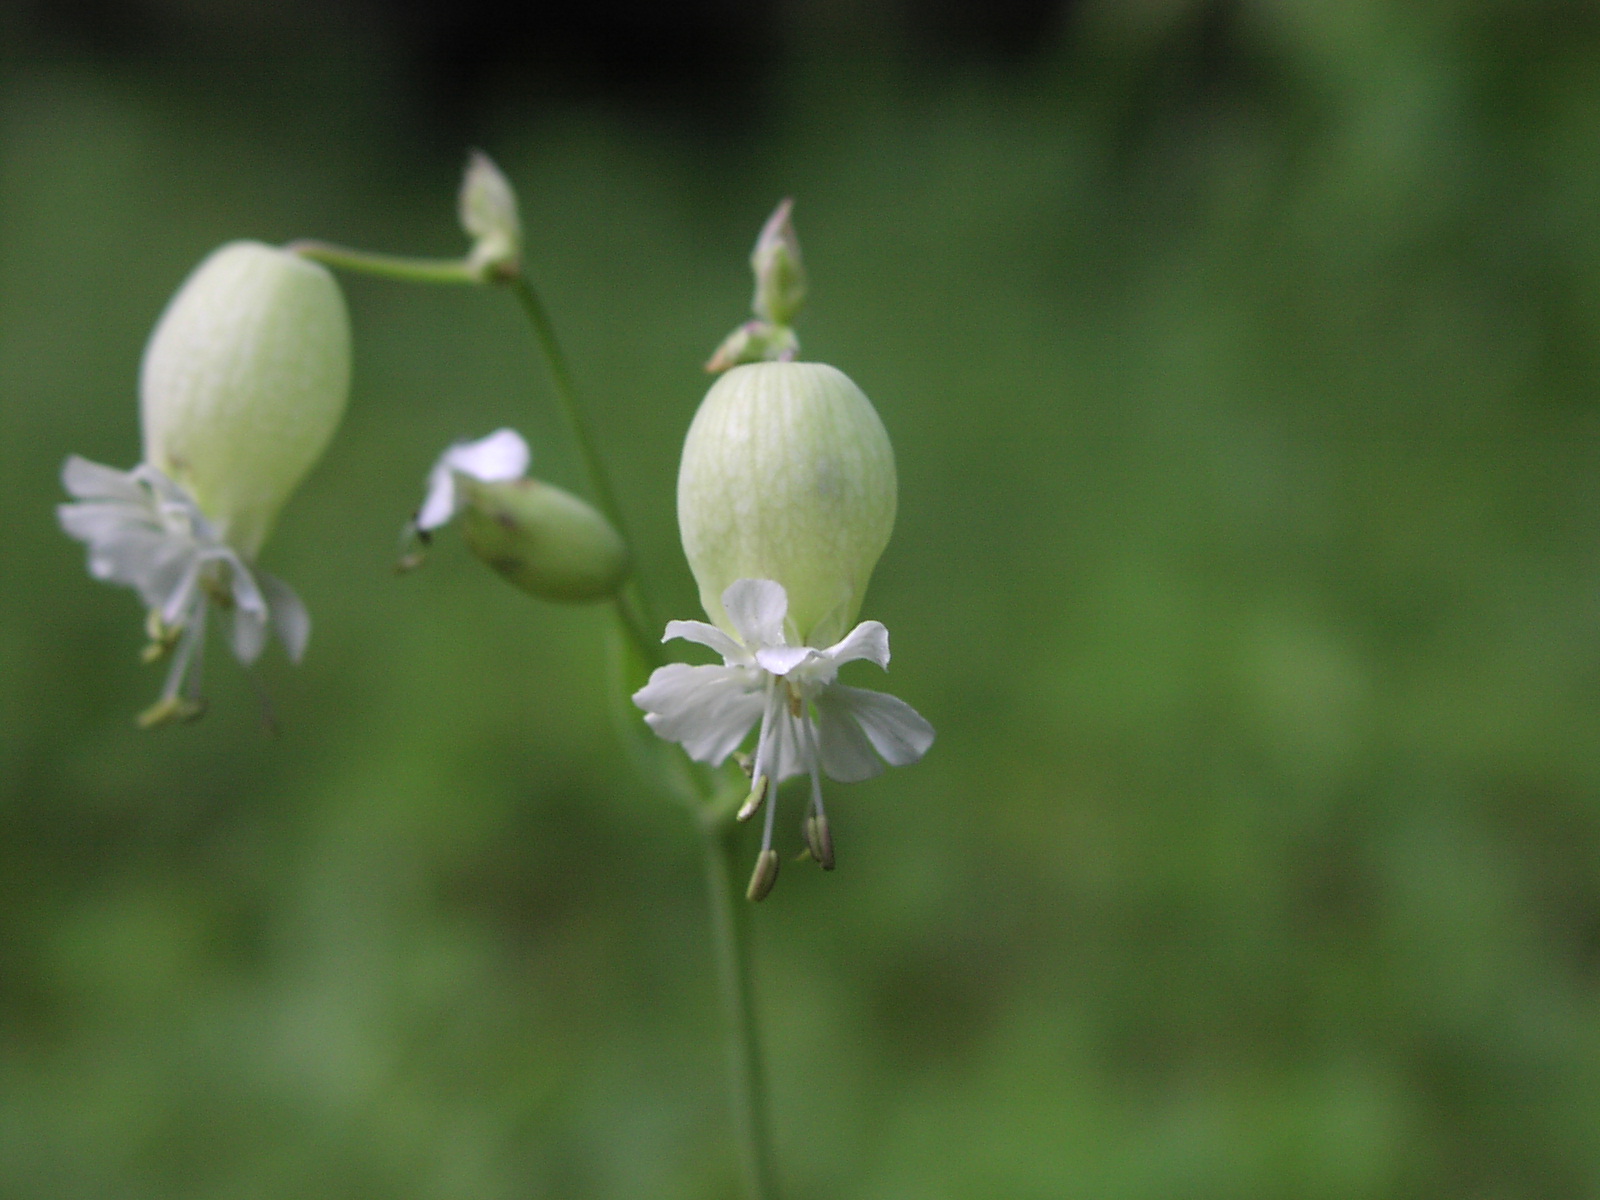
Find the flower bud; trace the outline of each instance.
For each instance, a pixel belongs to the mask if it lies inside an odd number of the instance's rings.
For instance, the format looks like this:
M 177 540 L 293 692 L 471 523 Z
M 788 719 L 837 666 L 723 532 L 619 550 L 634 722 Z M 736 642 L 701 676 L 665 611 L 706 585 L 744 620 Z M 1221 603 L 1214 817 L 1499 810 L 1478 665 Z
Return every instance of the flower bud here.
M 772 580 L 784 588 L 795 639 L 819 647 L 836 640 L 856 617 L 872 571 L 891 534 L 896 510 L 897 486 L 893 452 L 883 426 L 866 395 L 841 371 L 820 363 L 768 362 L 737 366 L 719 378 L 701 404 L 685 441 L 678 484 L 678 512 L 682 542 L 706 612 L 724 631 L 735 632 L 723 607 L 723 592 L 739 579 Z
M 604 517 L 584 501 L 557 487 L 529 478 L 487 482 L 466 474 L 457 474 L 454 481 L 461 500 L 460 517 L 462 534 L 470 550 L 514 584 L 537 597 L 560 602 L 582 602 L 604 599 L 614 594 L 629 573 L 629 557 L 625 543 Z
M 186 489 L 223 538 L 249 559 L 256 554 L 285 502 L 323 452 L 344 413 L 350 374 L 350 330 L 342 296 L 328 271 L 295 254 L 258 243 L 241 241 L 222 246 L 196 268 L 167 306 L 146 347 L 141 370 L 141 411 L 146 462 Z
M 508 180 L 487 155 L 476 150 L 471 153 L 459 195 L 458 212 L 463 230 L 475 241 L 468 260 L 483 279 L 516 277 L 520 269 L 522 232 L 516 196 Z
M 791 325 L 798 313 L 806 295 L 807 283 L 798 241 L 791 219 L 793 200 L 784 198 L 763 227 L 750 260 L 755 277 L 755 291 L 752 305 L 754 313 L 764 321 L 780 326 Z

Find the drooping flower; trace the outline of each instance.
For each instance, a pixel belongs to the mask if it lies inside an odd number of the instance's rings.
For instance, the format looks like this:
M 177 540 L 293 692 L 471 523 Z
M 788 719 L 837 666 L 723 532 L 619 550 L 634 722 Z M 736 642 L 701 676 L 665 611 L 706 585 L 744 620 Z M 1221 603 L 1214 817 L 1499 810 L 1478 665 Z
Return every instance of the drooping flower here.
M 502 429 L 480 440 L 453 444 L 438 459 L 429 474 L 425 499 L 410 528 L 425 545 L 434 530 L 460 516 L 463 538 L 471 551 L 520 589 L 547 600 L 577 604 L 613 596 L 630 571 L 626 544 L 605 518 L 585 501 L 555 486 L 524 476 L 532 456 L 524 439 L 512 429 Z M 410 554 L 401 561 L 403 569 L 419 564 L 421 554 Z
M 89 572 L 97 579 L 135 589 L 149 609 L 147 660 L 171 654 L 172 662 L 159 700 L 139 717 L 144 726 L 198 717 L 203 710 L 199 689 L 207 614 L 211 603 L 232 615 L 230 643 L 239 662 L 252 665 L 264 649 L 269 628 L 276 632 L 292 661 L 299 662 L 310 633 L 310 619 L 302 602 L 286 583 L 254 567 L 228 543 L 187 492 L 147 463 L 125 473 L 72 455 L 63 467 L 63 485 L 76 502 L 58 506 L 64 531 L 87 544 Z
M 757 721 L 760 729 L 750 766 L 753 786 L 740 818 L 767 804 L 761 854 L 750 896 L 758 900 L 771 885 L 778 861 L 772 847 L 777 785 L 794 776 L 810 775 L 812 795 L 805 825 L 809 850 L 826 867 L 832 867 L 832 848 L 822 796 L 821 775 L 846 783 L 875 777 L 887 765 L 907 765 L 920 759 L 935 739 L 932 727 L 909 704 L 884 693 L 846 686 L 836 680 L 841 664 L 864 658 L 886 669 L 889 661 L 888 633 L 879 621 L 862 622 L 835 644 L 821 649 L 792 640 L 788 597 L 783 586 L 771 580 L 739 579 L 720 596 L 720 607 L 733 631 L 698 621 L 669 621 L 663 640 L 681 639 L 705 645 L 723 655 L 723 666 L 671 664 L 657 669 L 633 698 L 658 736 L 680 743 L 692 759 L 718 766 L 739 747 Z
M 292 253 L 253 242 L 235 242 L 218 249 L 194 271 L 170 302 L 146 346 L 140 377 L 144 462 L 127 473 L 72 456 L 63 469 L 63 483 L 75 502 L 58 506 L 63 529 L 88 545 L 92 576 L 135 589 L 149 608 L 147 660 L 174 656 L 161 697 L 139 720 L 146 726 L 200 714 L 200 669 L 209 606 L 232 613 L 232 647 L 238 660 L 249 665 L 261 654 L 269 629 L 275 629 L 293 661 L 301 657 L 310 631 L 305 608 L 287 585 L 254 567 L 254 559 L 284 504 L 323 452 L 345 409 L 350 373 L 349 324 L 341 295 L 327 270 Z

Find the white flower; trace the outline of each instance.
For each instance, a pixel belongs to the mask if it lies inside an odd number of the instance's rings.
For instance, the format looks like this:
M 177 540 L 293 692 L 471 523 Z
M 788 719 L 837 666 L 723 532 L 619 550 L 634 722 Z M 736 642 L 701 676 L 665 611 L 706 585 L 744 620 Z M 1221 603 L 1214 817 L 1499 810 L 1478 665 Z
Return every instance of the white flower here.
M 302 602 L 285 583 L 257 569 L 227 542 L 186 491 L 148 463 L 126 473 L 72 455 L 61 473 L 64 485 L 76 502 L 57 507 L 64 531 L 88 545 L 88 569 L 95 578 L 135 589 L 150 609 L 151 658 L 173 652 L 173 661 L 160 700 L 140 718 L 147 725 L 196 716 L 201 710 L 199 685 L 206 618 L 211 603 L 232 613 L 231 645 L 240 663 L 252 664 L 263 651 L 269 628 L 274 629 L 292 661 L 299 661 L 310 633 L 310 621 Z
M 522 436 L 510 428 L 503 428 L 477 441 L 455 443 L 442 454 L 429 473 L 425 499 L 414 520 L 414 527 L 418 533 L 425 535 L 449 522 L 458 513 L 462 502 L 454 479 L 458 473 L 486 482 L 500 482 L 522 478 L 531 460 L 530 450 Z
M 932 744 L 934 729 L 913 708 L 893 696 L 837 683 L 841 664 L 863 658 L 886 668 L 889 661 L 888 633 L 879 621 L 861 622 L 837 643 L 824 649 L 791 643 L 787 634 L 788 598 L 782 586 L 770 580 L 740 579 L 728 586 L 720 600 L 737 637 L 700 621 L 669 621 L 663 640 L 682 639 L 708 646 L 722 655 L 724 666 L 672 664 L 657 669 L 633 698 L 658 736 L 681 744 L 692 759 L 716 765 L 727 759 L 759 720 L 760 731 L 751 767 L 753 789 L 740 817 L 750 816 L 778 782 L 805 773 L 812 779 L 810 819 L 825 823 L 820 775 L 842 782 L 865 780 L 882 772 L 885 763 L 898 766 L 917 762 Z M 762 848 L 763 860 L 770 852 L 776 799 L 767 810 Z M 807 832 L 814 854 L 830 866 L 831 853 L 819 854 L 808 823 Z

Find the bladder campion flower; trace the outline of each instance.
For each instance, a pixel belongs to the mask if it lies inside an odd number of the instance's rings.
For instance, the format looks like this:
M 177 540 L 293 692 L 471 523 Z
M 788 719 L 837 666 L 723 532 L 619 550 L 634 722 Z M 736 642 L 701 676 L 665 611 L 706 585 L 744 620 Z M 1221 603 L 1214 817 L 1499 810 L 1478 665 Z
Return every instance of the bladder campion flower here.
M 345 409 L 350 373 L 350 328 L 342 297 L 327 270 L 290 252 L 251 242 L 233 242 L 218 249 L 195 269 L 166 308 L 145 350 L 140 379 L 144 461 L 128 473 L 72 456 L 63 469 L 63 483 L 75 501 L 57 510 L 66 533 L 87 543 L 92 576 L 135 589 L 149 609 L 147 661 L 173 656 L 161 698 L 139 718 L 147 726 L 200 715 L 200 671 L 207 614 L 211 604 L 232 614 L 232 651 L 246 665 L 258 658 L 271 628 L 296 662 L 303 652 L 311 627 L 304 607 L 289 586 L 256 568 L 253 561 L 284 504 L 323 452 Z
M 664 640 L 680 638 L 704 644 L 723 655 L 723 666 L 673 664 L 657 669 L 633 699 L 659 736 L 681 743 L 694 759 L 718 765 L 734 752 L 758 720 L 760 731 L 751 764 L 752 790 L 739 815 L 743 820 L 768 803 L 761 853 L 747 894 L 762 899 L 775 881 L 778 860 L 772 844 L 777 785 L 793 775 L 811 776 L 811 799 L 804 827 L 809 852 L 827 868 L 833 864 L 832 840 L 822 801 L 821 774 L 846 783 L 919 760 L 933 742 L 934 730 L 912 707 L 891 696 L 838 684 L 839 665 L 860 658 L 888 666 L 888 631 L 875 620 L 850 627 L 894 523 L 897 488 L 893 453 L 881 422 L 867 398 L 842 372 L 822 364 L 778 361 L 735 366 L 712 387 L 690 427 L 679 472 L 678 512 L 683 545 L 711 623 L 670 621 Z

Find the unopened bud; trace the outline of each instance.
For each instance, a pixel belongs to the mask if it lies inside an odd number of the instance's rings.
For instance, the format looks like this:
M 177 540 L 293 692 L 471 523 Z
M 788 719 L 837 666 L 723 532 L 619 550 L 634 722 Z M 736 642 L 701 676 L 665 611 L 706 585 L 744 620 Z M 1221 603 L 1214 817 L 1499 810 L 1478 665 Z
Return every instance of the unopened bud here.
M 510 279 L 519 274 L 522 243 L 522 231 L 516 196 L 508 180 L 488 156 L 475 149 L 470 156 L 459 195 L 458 210 L 463 230 L 475 241 L 468 260 L 482 279 Z
M 753 311 L 762 320 L 781 327 L 792 324 L 805 298 L 807 283 L 798 241 L 791 219 L 793 200 L 785 198 L 779 205 L 762 228 L 750 260 L 755 279 Z
M 753 902 L 759 902 L 769 894 L 776 882 L 779 871 L 779 857 L 777 851 L 769 848 L 760 852 L 747 889 L 747 899 Z
M 613 595 L 629 573 L 629 556 L 625 543 L 603 516 L 583 500 L 557 487 L 529 478 L 487 482 L 459 473 L 454 479 L 461 496 L 461 533 L 470 549 L 509 581 L 533 595 L 553 601 L 573 603 L 600 600 Z

